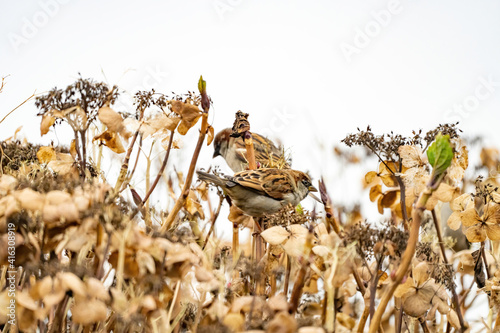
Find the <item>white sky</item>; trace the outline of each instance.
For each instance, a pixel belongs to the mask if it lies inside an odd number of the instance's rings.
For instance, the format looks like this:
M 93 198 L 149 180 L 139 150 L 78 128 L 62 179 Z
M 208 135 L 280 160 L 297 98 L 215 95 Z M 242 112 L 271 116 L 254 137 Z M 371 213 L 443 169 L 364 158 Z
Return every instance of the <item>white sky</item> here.
M 499 142 L 500 76 L 500 2 L 496 1 L 399 1 L 263 1 L 226 0 L 194 1 L 95 1 L 63 0 L 13 1 L 1 0 L 0 21 L 0 75 L 9 77 L 0 99 L 1 117 L 34 92 L 42 93 L 55 86 L 64 87 L 76 79 L 77 73 L 120 86 L 129 96 L 139 89 L 153 88 L 162 92 L 195 90 L 200 73 L 207 80 L 209 93 L 215 103 L 211 112 L 215 130 L 232 125 L 235 110 L 249 112 L 252 129 L 280 141 L 293 152 L 294 168 L 311 171 L 314 177 L 324 176 L 334 188 L 341 171 L 331 153 L 332 146 L 349 133 L 370 124 L 376 133 L 393 130 L 409 136 L 411 129 L 430 129 L 439 123 L 459 120 L 466 135 L 483 133 L 491 144 Z M 40 139 L 39 122 L 33 102 L 28 102 L 1 124 L 1 139 L 10 136 L 19 125 L 23 125 L 22 134 L 31 141 L 49 143 L 52 139 L 66 144 L 70 138 L 52 133 Z M 203 151 L 201 160 L 210 163 L 211 148 Z M 452 108 L 463 103 L 469 104 L 461 113 Z M 345 50 L 356 51 L 346 57 Z M 341 194 L 345 188 L 331 190 Z
M 18 1 L 0 0 L 0 76 L 10 75 L 0 99 L 2 117 L 34 92 L 42 93 L 55 86 L 62 87 L 75 81 L 77 74 L 119 85 L 129 96 L 139 89 L 154 88 L 161 92 L 196 90 L 200 73 L 206 78 L 208 91 L 214 103 L 211 118 L 216 131 L 232 125 L 234 113 L 239 109 L 249 113 L 253 131 L 278 139 L 293 152 L 293 168 L 311 172 L 316 179 L 323 175 L 337 202 L 351 202 L 359 197 L 360 179 L 345 176 L 347 168 L 333 158 L 332 149 L 346 134 L 370 124 L 377 134 L 392 130 L 408 136 L 412 128 L 428 130 L 440 123 L 460 120 L 465 135 L 484 134 L 488 144 L 500 145 L 500 2 L 493 0 L 459 1 L 455 0 L 347 1 L 254 1 L 247 0 L 165 1 L 30 0 Z M 71 137 L 62 129 L 39 138 L 39 122 L 33 102 L 28 102 L 0 124 L 0 140 L 10 137 L 18 126 L 23 125 L 22 135 L 33 142 L 69 144 Z M 173 155 L 170 165 L 179 163 L 177 159 L 191 155 L 190 143 L 198 133 L 195 129 L 186 138 L 186 150 Z M 198 166 L 207 168 L 211 162 L 212 147 L 202 150 Z M 466 110 L 459 113 L 452 107 L 468 102 Z M 341 48 L 358 49 L 347 58 Z M 367 31 L 371 36 L 362 38 L 359 31 Z M 161 202 L 166 197 L 164 192 L 155 198 Z M 217 159 L 212 162 L 224 166 L 223 160 Z M 483 84 L 489 79 L 493 84 Z M 124 104 L 116 110 L 123 111 Z
M 500 97 L 500 1 L 455 1 L 405 0 L 397 1 L 260 1 L 238 0 L 180 1 L 130 1 L 64 0 L 14 1 L 0 0 L 0 76 L 10 75 L 0 99 L 0 118 L 34 92 L 42 93 L 55 86 L 63 87 L 77 79 L 77 74 L 119 85 L 129 96 L 139 89 L 154 88 L 161 92 L 196 90 L 200 73 L 206 79 L 209 94 L 214 102 L 211 119 L 216 130 L 231 126 L 235 112 L 240 109 L 249 113 L 253 131 L 267 134 L 292 150 L 294 168 L 311 172 L 314 178 L 325 177 L 334 196 L 340 201 L 351 198 L 346 192 L 359 189 L 359 181 L 342 177 L 345 167 L 333 158 L 332 149 L 346 134 L 370 124 L 377 134 L 392 130 L 408 136 L 412 128 L 428 130 L 440 123 L 459 120 L 466 135 L 484 133 L 491 145 L 500 141 L 499 121 Z M 71 140 L 63 130 L 40 138 L 37 110 L 30 101 L 6 119 L 0 126 L 1 139 L 8 138 L 19 125 L 23 125 L 22 135 L 34 142 L 48 143 L 52 140 L 66 144 Z M 212 148 L 202 150 L 199 167 L 207 167 L 211 162 Z M 455 104 L 470 103 L 462 113 L 452 110 Z M 197 134 L 193 131 L 185 138 L 188 146 Z M 357 51 L 347 58 L 343 48 Z M 177 157 L 191 156 L 191 149 L 186 150 Z M 494 83 L 486 86 L 484 80 Z M 217 159 L 214 164 L 224 164 Z

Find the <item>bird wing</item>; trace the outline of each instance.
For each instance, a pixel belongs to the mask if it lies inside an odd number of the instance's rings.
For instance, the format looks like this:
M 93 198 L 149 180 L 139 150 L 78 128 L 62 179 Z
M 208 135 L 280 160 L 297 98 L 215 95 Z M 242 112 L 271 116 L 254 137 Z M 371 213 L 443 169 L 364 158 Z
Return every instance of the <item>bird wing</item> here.
M 255 160 L 262 165 L 278 165 L 282 155 L 282 151 L 274 145 L 272 141 L 256 133 L 252 133 L 252 137 L 254 145 Z M 242 137 L 238 137 L 235 141 L 236 153 L 238 159 L 244 163 L 248 163 L 245 143 Z
M 231 177 L 231 180 L 241 186 L 252 189 L 262 194 L 277 200 L 283 200 L 286 194 L 292 193 L 294 189 L 288 174 L 278 169 L 258 169 L 256 170 L 249 170 L 240 172 Z

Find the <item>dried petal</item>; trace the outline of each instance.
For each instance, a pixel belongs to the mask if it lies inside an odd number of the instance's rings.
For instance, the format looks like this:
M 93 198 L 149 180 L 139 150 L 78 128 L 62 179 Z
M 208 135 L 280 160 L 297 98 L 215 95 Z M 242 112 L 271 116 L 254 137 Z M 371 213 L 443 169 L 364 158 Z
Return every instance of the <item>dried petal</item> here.
M 281 244 L 286 240 L 287 240 L 290 235 L 290 233 L 284 228 L 280 226 L 275 226 L 270 228 L 269 228 L 264 231 L 261 233 L 261 237 L 268 243 L 272 245 L 276 245 Z
M 477 224 L 470 227 L 465 230 L 465 234 L 467 238 L 470 242 L 483 242 L 486 238 L 486 233 L 484 229 L 481 224 Z
M 490 224 L 488 223 L 485 228 L 486 233 L 488 238 L 493 241 L 500 240 L 500 225 L 496 224 Z
M 481 220 L 477 213 L 477 212 L 474 207 L 471 207 L 460 213 L 460 218 L 462 222 L 463 225 L 467 227 L 472 226 L 481 222 Z
M 461 213 L 456 211 L 450 215 L 450 216 L 447 221 L 448 226 L 453 230 L 457 230 L 460 228 L 461 222 Z
M 103 321 L 107 318 L 107 309 L 106 305 L 102 301 L 95 299 L 91 300 L 83 300 L 75 302 L 75 305 L 71 308 L 72 318 L 74 322 L 79 324 L 86 325 L 98 322 Z

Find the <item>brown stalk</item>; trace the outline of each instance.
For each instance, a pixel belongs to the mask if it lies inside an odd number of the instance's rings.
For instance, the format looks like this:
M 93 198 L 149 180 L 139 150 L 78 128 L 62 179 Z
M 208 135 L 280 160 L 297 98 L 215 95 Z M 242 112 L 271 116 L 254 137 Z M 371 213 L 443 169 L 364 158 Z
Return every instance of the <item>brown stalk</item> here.
M 132 175 L 134 174 L 137 167 L 140 155 L 140 153 L 142 149 L 143 136 L 142 134 L 138 134 L 140 135 L 139 142 L 139 148 L 137 152 L 137 154 L 134 165 L 130 174 Z
M 359 333 L 363 333 L 365 325 L 370 313 L 370 307 L 366 305 L 365 306 L 365 307 L 359 321 L 358 326 L 357 332 Z
M 204 243 L 202 247 L 202 250 L 204 250 L 206 246 L 213 231 L 215 224 L 216 221 L 220 212 L 221 207 L 224 199 L 224 196 L 221 195 L 217 209 L 213 215 L 212 214 L 211 222 L 211 226 L 207 235 Z
M 434 189 L 428 186 L 421 194 L 412 213 L 412 222 L 410 228 L 410 234 L 406 249 L 402 256 L 401 262 L 398 269 L 395 274 L 393 281 L 383 295 L 371 321 L 369 331 L 369 333 L 376 333 L 380 326 L 382 317 L 389 302 L 393 296 L 394 292 L 405 276 L 413 258 L 418 240 L 420 227 L 423 213 L 425 209 L 425 206 Z
M 143 205 L 147 202 L 150 196 L 157 185 L 160 179 L 161 178 L 167 164 L 173 141 L 173 133 L 174 135 L 173 131 L 170 136 L 166 153 L 161 166 L 155 179 L 148 192 L 145 196 L 143 200 Z
M 428 333 L 430 332 L 425 319 L 426 318 L 420 317 L 418 319 L 424 333 Z
M 297 310 L 302 292 L 305 282 L 305 277 L 310 264 L 314 259 L 314 255 L 311 250 L 312 246 L 313 231 L 311 227 L 308 234 L 306 238 L 305 247 L 309 253 L 304 255 L 301 259 L 301 266 L 299 271 L 295 282 L 293 287 L 289 302 L 289 314 L 295 314 Z
M 126 176 L 128 169 L 130 157 L 136 140 L 138 136 L 139 132 L 140 126 L 139 127 L 133 136 L 122 165 L 120 171 L 117 181 L 114 188 L 114 191 L 117 195 L 120 190 L 124 181 L 125 181 Z
M 408 218 L 406 206 L 405 187 L 404 183 L 399 175 L 395 175 L 395 177 L 399 185 L 400 189 L 400 203 L 403 217 L 404 223 L 405 226 L 408 221 Z
M 499 312 L 498 310 L 497 315 L 495 320 L 494 331 L 498 331 L 498 330 L 500 327 L 500 310 Z
M 395 298 L 395 307 L 396 311 L 395 324 L 395 333 L 400 333 L 402 328 L 403 313 L 402 306 L 402 302 L 401 298 Z
M 480 247 L 482 259 L 484 264 L 487 275 L 487 278 L 488 280 L 492 278 L 491 277 L 488 267 L 488 263 L 486 258 L 485 247 L 485 241 L 481 242 L 481 247 Z
M 286 268 L 285 272 L 284 289 L 284 293 L 285 297 L 288 297 L 289 283 L 290 276 L 291 270 L 291 259 L 289 255 L 286 255 Z
M 202 114 L 202 119 L 201 128 L 198 139 L 196 147 L 191 160 L 190 166 L 181 194 L 177 200 L 173 208 L 170 212 L 160 229 L 160 232 L 164 233 L 169 229 L 175 220 L 179 211 L 183 206 L 186 199 L 189 194 L 190 188 L 195 170 L 197 161 L 206 135 L 208 131 L 208 113 L 210 104 L 207 97 L 206 91 L 201 91 L 202 97 L 202 104 L 204 111 Z
M 66 317 L 67 311 L 66 309 L 70 298 L 68 294 L 66 294 L 63 299 L 58 305 L 56 309 L 56 311 L 52 322 L 48 324 L 49 328 L 48 332 L 50 333 L 61 332 L 62 330 L 62 323 L 65 317 Z
M 377 259 L 377 265 L 375 269 L 375 272 L 373 272 L 372 277 L 370 283 L 370 295 L 369 311 L 371 320 L 373 320 L 373 316 L 375 311 L 375 302 L 376 290 L 380 276 L 379 272 L 383 256 L 379 256 L 381 257 Z
M 434 224 L 436 231 L 441 252 L 442 257 L 445 264 L 448 266 L 449 264 L 448 260 L 446 256 L 444 244 L 442 237 L 440 225 L 438 221 L 435 209 L 431 209 L 433 210 L 431 211 Z M 454 303 L 461 327 L 464 328 L 465 326 L 464 319 L 462 313 L 459 299 L 457 294 L 455 288 L 450 289 L 452 293 L 453 303 Z

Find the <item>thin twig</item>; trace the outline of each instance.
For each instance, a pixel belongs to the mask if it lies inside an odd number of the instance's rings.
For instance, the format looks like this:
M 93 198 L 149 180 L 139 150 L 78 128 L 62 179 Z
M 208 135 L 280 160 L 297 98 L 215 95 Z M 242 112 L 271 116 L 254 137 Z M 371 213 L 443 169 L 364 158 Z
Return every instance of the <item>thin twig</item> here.
M 450 267 L 449 264 L 445 251 L 444 243 L 442 238 L 440 224 L 437 218 L 437 216 L 435 210 L 436 209 L 432 209 L 431 212 L 438 239 L 438 241 L 440 248 L 443 260 L 447 267 Z M 457 294 L 455 288 L 451 288 L 452 296 L 461 327 L 465 327 L 465 324 L 460 305 L 459 299 Z
M 203 111 L 202 114 L 202 122 L 197 144 L 194 151 L 187 176 L 181 194 L 160 229 L 160 232 L 164 233 L 169 229 L 175 220 L 187 197 L 188 196 L 196 165 L 204 140 L 209 128 L 208 123 L 208 114 L 210 106 L 210 100 L 206 92 L 206 84 L 200 76 L 199 86 L 201 97 Z
M 486 258 L 485 247 L 485 241 L 481 242 L 481 254 L 485 268 L 487 274 L 487 278 L 488 280 L 492 278 L 491 277 L 488 267 L 488 263 Z
M 35 96 L 35 93 L 33 93 L 33 94 L 21 103 L 8 113 L 0 120 L 0 124 L 11 114 L 20 107 L 30 100 Z
M 160 179 L 161 178 L 167 164 L 173 140 L 173 131 L 170 136 L 166 154 L 165 156 L 162 164 L 155 179 L 148 192 L 145 196 L 143 200 L 143 205 L 146 203 L 150 196 L 153 191 L 157 185 Z
M 224 196 L 221 195 L 219 198 L 220 199 L 219 202 L 217 209 L 213 215 L 211 221 L 211 226 L 207 235 L 205 241 L 203 245 L 202 250 L 204 250 L 214 229 L 215 223 L 217 219 L 220 212 L 221 207 L 224 200 Z
M 295 314 L 297 310 L 305 281 L 305 277 L 310 263 L 314 260 L 314 256 L 311 250 L 312 246 L 312 239 L 313 237 L 312 232 L 312 228 L 310 228 L 305 243 L 304 247 L 309 253 L 305 254 L 301 259 L 301 266 L 294 284 L 290 298 L 289 305 L 289 313 Z
M 412 223 L 410 229 L 410 235 L 405 252 L 403 254 L 401 261 L 392 283 L 391 283 L 386 291 L 383 295 L 372 319 L 370 324 L 369 333 L 373 333 L 377 332 L 380 326 L 382 317 L 386 309 L 387 305 L 392 297 L 396 289 L 401 283 L 410 265 L 413 258 L 418 240 L 421 221 L 425 206 L 433 191 L 429 186 L 421 194 L 416 206 L 413 210 L 412 215 Z

